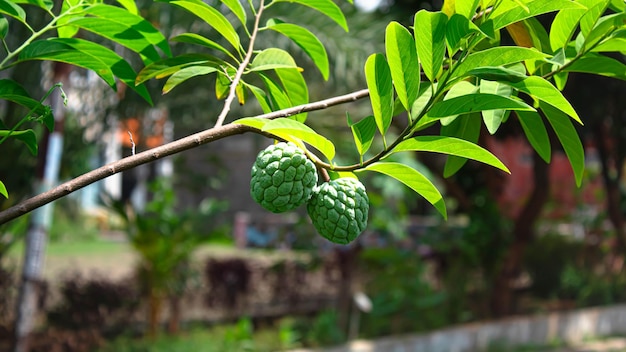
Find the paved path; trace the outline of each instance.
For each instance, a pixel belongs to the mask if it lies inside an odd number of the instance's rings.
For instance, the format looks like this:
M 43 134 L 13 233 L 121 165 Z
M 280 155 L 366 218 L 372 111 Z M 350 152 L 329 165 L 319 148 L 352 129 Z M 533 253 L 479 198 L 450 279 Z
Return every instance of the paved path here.
M 562 347 L 554 349 L 544 350 L 546 352 L 621 352 L 626 351 L 626 338 L 609 338 L 605 340 L 596 341 L 592 341 L 581 344 L 577 346 L 567 347 Z

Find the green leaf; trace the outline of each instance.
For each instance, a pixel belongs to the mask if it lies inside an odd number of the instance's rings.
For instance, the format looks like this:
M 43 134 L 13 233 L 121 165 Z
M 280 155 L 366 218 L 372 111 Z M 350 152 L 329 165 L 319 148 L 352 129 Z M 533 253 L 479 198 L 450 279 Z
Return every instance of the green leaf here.
M 625 2 L 622 0 L 611 0 L 609 5 L 613 10 L 617 12 L 620 11 L 626 11 L 626 2 Z
M 16 131 L 11 132 L 6 130 L 0 130 L 0 140 L 8 134 L 10 138 L 14 138 L 24 143 L 30 151 L 32 155 L 37 155 L 38 151 L 38 146 L 35 132 L 31 129 Z
M 237 98 L 240 105 L 244 105 L 247 100 L 248 94 L 243 81 L 240 81 L 236 87 L 235 92 L 235 94 Z
M 578 38 L 583 38 L 584 42 L 581 49 L 584 48 L 591 48 L 597 44 L 601 40 L 619 33 L 618 28 L 622 28 L 622 32 L 626 23 L 626 12 L 618 13 L 605 16 L 599 19 L 597 23 L 586 36 L 582 36 L 582 32 L 578 34 Z
M 551 145 L 549 136 L 540 115 L 536 112 L 530 112 L 518 111 L 516 113 L 526 136 L 531 145 L 543 160 L 547 163 L 549 163 L 551 159 Z
M 391 177 L 401 182 L 419 194 L 435 207 L 443 217 L 447 219 L 447 213 L 444 200 L 441 194 L 431 181 L 418 171 L 404 164 L 392 162 L 377 162 L 368 166 L 362 170 L 374 171 Z
M 8 199 L 9 197 L 8 192 L 6 188 L 6 187 L 2 181 L 0 181 L 0 194 L 4 196 L 4 197 Z
M 244 26 L 245 26 L 247 21 L 246 14 L 245 10 L 239 0 L 221 0 L 221 2 L 225 4 L 235 15 Z
M 593 52 L 620 52 L 626 56 L 626 38 L 611 38 L 605 41 L 604 41 L 597 46 L 592 49 Z
M 289 38 L 295 43 L 308 55 L 319 70 L 325 80 L 328 80 L 329 74 L 329 61 L 328 56 L 323 44 L 321 42 L 315 35 L 308 30 L 300 26 L 287 23 L 281 23 L 276 20 L 269 20 L 267 26 L 268 28 L 284 35 Z
M 550 41 L 549 35 L 541 22 L 536 18 L 529 18 L 522 21 L 527 29 L 534 47 L 540 51 L 546 53 L 551 52 Z
M 6 37 L 8 33 L 9 29 L 9 23 L 7 19 L 3 17 L 0 17 L 0 40 L 4 40 Z
M 301 145 L 300 140 L 310 145 L 318 150 L 330 161 L 335 157 L 335 147 L 328 139 L 318 134 L 309 127 L 302 123 L 289 118 L 277 118 L 265 124 L 262 129 L 263 132 L 267 132 L 283 139 L 294 142 Z
M 370 100 L 377 126 L 381 134 L 384 136 L 391 124 L 392 115 L 394 103 L 392 79 L 389 65 L 382 54 L 371 54 L 366 62 L 365 69 L 366 79 L 370 94 Z
M 265 125 L 271 121 L 271 120 L 263 118 L 253 117 L 246 117 L 233 121 L 232 123 L 251 127 L 260 130 L 262 130 Z M 260 88 L 256 87 L 258 90 L 260 90 Z
M 586 12 L 586 9 L 563 9 L 556 15 L 551 25 L 549 35 L 551 48 L 554 52 L 558 49 L 563 48 L 568 44 L 580 20 Z
M 199 45 L 207 48 L 214 49 L 226 54 L 234 60 L 237 61 L 233 54 L 231 53 L 221 45 L 209 39 L 197 34 L 193 33 L 184 33 L 171 38 L 170 40 L 177 42 Z
M 137 15 L 139 14 L 139 12 L 136 4 L 134 0 L 116 0 L 117 2 L 123 6 L 126 10 L 132 14 Z
M 274 0 L 275 3 L 282 2 L 297 3 L 311 8 L 317 10 L 331 19 L 343 28 L 347 33 L 348 29 L 347 22 L 343 13 L 339 7 L 331 0 Z
M 137 75 L 131 66 L 121 57 L 111 50 L 103 46 L 85 40 L 74 38 L 49 38 L 51 39 L 37 41 L 33 42 L 23 49 L 19 56 L 19 61 L 34 60 L 48 60 L 62 62 L 92 70 L 102 78 L 111 88 L 116 89 L 115 77 L 117 77 L 130 88 L 151 104 L 152 102 L 150 95 L 147 89 L 144 85 L 135 85 L 135 80 Z
M 348 124 L 351 128 L 357 150 L 361 156 L 365 154 L 369 149 L 373 141 L 376 130 L 376 123 L 375 119 L 373 115 L 368 116 L 355 123 L 351 121 L 348 114 Z
M 413 103 L 417 98 L 419 93 L 420 79 L 420 69 L 414 39 L 410 32 L 403 26 L 396 22 L 391 22 L 386 29 L 386 35 L 385 39 L 386 53 L 394 86 L 397 93 L 398 97 L 405 109 L 410 109 Z
M 626 65 L 615 59 L 606 56 L 595 54 L 588 54 L 575 61 L 563 70 L 567 72 L 578 72 L 587 73 L 621 79 L 622 80 L 626 80 Z
M 441 118 L 443 117 L 459 115 L 487 110 L 502 109 L 512 110 L 535 111 L 535 109 L 522 101 L 508 97 L 492 94 L 476 93 L 457 97 L 435 103 L 427 114 L 430 117 Z
M 475 85 L 467 81 L 460 81 L 451 87 L 449 91 L 446 94 L 443 100 L 449 100 L 449 99 L 470 94 L 476 93 L 478 89 Z M 447 125 L 453 121 L 459 115 L 453 115 L 441 119 L 441 125 Z
M 499 109 L 501 110 L 485 110 L 481 112 L 485 126 L 486 126 L 489 133 L 493 135 L 497 131 L 506 115 L 507 110 Z M 511 87 L 503 83 L 486 80 L 481 80 L 479 85 L 480 89 L 480 93 L 487 94 L 493 94 L 505 97 L 510 97 L 513 91 Z
M 285 92 L 290 101 L 290 106 L 294 106 L 307 104 L 309 101 L 308 87 L 301 72 L 296 69 L 288 68 L 290 69 L 276 69 L 275 71 L 283 86 Z M 308 113 L 300 113 L 291 117 L 301 122 L 305 121 Z
M 162 89 L 162 94 L 166 94 L 170 92 L 173 88 L 184 82 L 190 78 L 202 75 L 206 75 L 217 71 L 216 67 L 206 66 L 191 66 L 182 69 L 176 72 L 169 77 Z
M 466 39 L 469 34 L 474 33 L 482 33 L 482 35 L 486 37 L 487 35 L 483 33 L 478 26 L 477 26 L 467 18 L 463 16 L 458 14 L 454 14 L 448 21 L 446 27 L 446 40 L 449 48 L 451 52 L 456 52 L 460 48 L 463 43 L 463 40 Z
M 144 64 L 148 64 L 160 59 L 160 55 L 152 45 L 143 38 L 139 32 L 135 31 L 130 27 L 121 24 L 107 19 L 95 17 L 81 17 L 68 22 L 70 25 L 87 30 L 113 41 L 141 55 Z
M 587 37 L 587 36 L 595 25 L 599 18 L 605 10 L 608 5 L 609 1 L 607 0 L 578 0 L 581 4 L 587 7 L 587 10 L 580 20 L 580 29 L 583 36 Z
M 466 18 L 472 18 L 476 12 L 477 8 L 482 0 L 465 0 L 463 1 L 456 1 L 455 4 L 455 10 L 456 14 L 460 14 Z
M 46 114 L 47 110 L 45 106 L 41 104 L 38 100 L 31 98 L 27 91 L 20 85 L 16 82 L 12 80 L 8 79 L 0 79 L 0 99 L 8 100 L 23 106 L 30 110 L 34 110 L 33 112 L 39 115 Z
M 216 77 L 216 81 L 215 88 L 216 98 L 219 100 L 224 99 L 228 96 L 231 82 L 231 78 L 222 72 L 221 71 L 217 71 L 218 73 Z
M 161 60 L 146 66 L 138 74 L 136 80 L 136 84 L 140 84 L 154 78 L 160 79 L 169 76 L 186 67 L 206 65 L 218 68 L 223 64 L 225 65 L 223 61 L 211 55 L 203 54 L 184 54 L 182 55 Z
M 467 141 L 476 144 L 479 138 L 481 125 L 479 115 L 475 114 L 470 114 L 470 115 L 457 119 L 450 124 L 441 128 L 441 135 L 451 137 L 456 137 Z M 444 177 L 449 177 L 456 173 L 467 161 L 467 158 L 454 155 L 448 157 L 444 166 Z
M 252 85 L 246 84 L 246 86 L 253 94 L 257 100 L 262 109 L 263 113 L 268 113 L 272 112 L 271 103 L 265 92 L 260 88 Z M 222 75 L 217 76 L 222 78 Z
M 424 152 L 431 152 L 457 156 L 478 161 L 510 173 L 509 169 L 494 155 L 487 150 L 475 144 L 462 139 L 444 136 L 419 136 L 400 142 L 393 150 L 394 153 L 407 151 Z
M 425 10 L 421 10 L 416 13 L 414 20 L 414 31 L 416 47 L 422 69 L 430 81 L 434 82 L 436 78 L 442 70 L 443 59 L 445 54 L 446 44 L 445 40 L 446 30 L 446 25 L 448 18 L 444 13 L 438 12 L 430 12 Z
M 202 1 L 182 0 L 172 1 L 170 3 L 181 7 L 198 17 L 211 26 L 227 40 L 236 50 L 240 50 L 240 40 L 236 31 L 230 22 L 226 18 L 226 17 L 217 10 Z
M 12 0 L 16 3 L 19 4 L 25 4 L 32 5 L 45 9 L 49 10 L 53 8 L 53 4 L 52 0 Z
M 275 111 L 291 107 L 291 103 L 288 96 L 280 86 L 273 79 L 268 76 L 264 74 L 260 73 L 259 75 L 267 87 L 268 97 L 270 99 L 272 106 L 272 111 Z
M 494 21 L 494 28 L 499 29 L 516 22 L 542 14 L 557 11 L 564 9 L 584 9 L 584 6 L 572 1 L 566 0 L 552 0 L 548 1 L 544 0 L 535 0 L 533 1 L 525 2 L 527 9 L 517 4 L 509 7 L 501 6 L 496 8 L 492 13 L 490 18 Z
M 424 109 L 425 109 L 429 101 L 431 100 L 433 91 L 433 84 L 427 82 L 427 84 L 422 86 L 420 90 L 418 97 L 411 107 L 411 115 L 415 118 L 419 117 L 420 115 L 424 113 Z M 434 85 L 436 86 L 436 82 Z
M 257 54 L 253 60 L 250 65 L 250 71 L 262 71 L 283 68 L 294 68 L 299 69 L 295 62 L 293 58 L 289 53 L 284 50 L 276 48 L 270 48 L 264 50 Z
M 104 37 L 120 44 L 130 49 L 147 57 L 153 61 L 160 59 L 160 55 L 155 51 L 154 47 L 158 47 L 168 56 L 172 55 L 167 39 L 149 22 L 138 15 L 132 13 L 122 8 L 104 4 L 97 4 L 91 6 L 86 9 L 86 13 L 97 17 L 80 17 L 70 20 L 68 24 L 80 27 L 93 32 Z
M 0 0 L 0 13 L 5 14 L 16 19 L 25 24 L 26 24 L 26 14 L 24 10 L 19 6 L 15 2 L 6 0 Z
M 466 75 L 469 76 L 473 76 L 481 79 L 482 80 L 494 81 L 511 82 L 518 82 L 522 81 L 528 77 L 524 74 L 514 70 L 502 67 L 478 67 L 467 72 Z
M 577 186 L 581 186 L 585 166 L 583 146 L 576 130 L 570 119 L 559 109 L 545 103 L 541 102 L 540 107 L 545 114 L 549 122 L 552 126 L 560 142 L 563 147 L 572 167 Z
M 503 82 L 520 91 L 525 93 L 539 100 L 549 104 L 559 109 L 577 121 L 582 124 L 582 122 L 574 109 L 560 91 L 549 82 L 543 78 L 538 76 L 531 76 L 520 82 Z
M 456 77 L 462 77 L 466 76 L 468 71 L 476 68 L 488 66 L 502 66 L 527 60 L 540 60 L 545 59 L 548 55 L 540 52 L 535 49 L 511 46 L 496 47 L 477 52 L 470 55 L 462 62 L 458 65 L 454 75 Z

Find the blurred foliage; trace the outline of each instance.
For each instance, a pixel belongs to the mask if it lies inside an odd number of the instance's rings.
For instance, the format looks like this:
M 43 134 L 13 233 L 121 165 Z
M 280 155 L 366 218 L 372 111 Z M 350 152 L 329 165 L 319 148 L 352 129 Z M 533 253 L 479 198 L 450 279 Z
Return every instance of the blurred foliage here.
M 531 293 L 533 297 L 573 301 L 576 306 L 583 307 L 598 305 L 605 305 L 618 303 L 626 301 L 626 273 L 622 270 L 614 270 L 610 264 L 616 259 L 610 253 L 609 249 L 604 250 L 597 246 L 585 246 L 584 242 L 561 235 L 548 234 L 538 238 L 528 249 L 525 256 L 524 266 L 528 272 L 532 282 Z
M 100 352 L 194 352 L 198 351 L 209 352 L 236 351 L 276 351 L 297 347 L 297 344 L 289 342 L 282 337 L 295 333 L 291 329 L 291 321 L 285 319 L 279 325 L 279 329 L 254 329 L 252 321 L 248 318 L 243 318 L 233 324 L 208 327 L 202 326 L 195 326 L 181 336 L 163 336 L 153 339 L 134 339 L 130 337 L 121 337 L 109 343 L 97 351 Z
M 547 298 L 560 296 L 563 292 L 561 290 L 566 269 L 571 270 L 575 267 L 579 267 L 582 252 L 584 248 L 583 243 L 573 240 L 561 235 L 548 234 L 540 237 L 530 244 L 525 254 L 524 262 L 524 266 L 528 272 L 532 281 L 532 287 L 533 293 L 539 297 Z M 575 285 L 576 278 L 573 277 L 571 272 L 567 281 L 573 280 L 570 285 Z M 574 298 L 569 294 L 578 294 L 568 289 L 569 293 L 562 298 Z
M 48 235 L 51 242 L 65 241 L 86 242 L 96 240 L 100 234 L 100 230 L 98 222 L 93 218 L 85 214 L 76 199 L 71 197 L 65 197 L 56 202 L 53 209 L 53 221 L 49 229 Z
M 361 268 L 365 283 L 364 291 L 371 298 L 373 307 L 372 312 L 362 315 L 361 334 L 366 337 L 421 331 L 438 328 L 450 323 L 445 313 L 446 306 L 450 303 L 446 292 L 436 290 L 432 283 L 427 280 L 425 264 L 417 253 L 392 248 L 376 249 L 364 249 L 361 255 Z

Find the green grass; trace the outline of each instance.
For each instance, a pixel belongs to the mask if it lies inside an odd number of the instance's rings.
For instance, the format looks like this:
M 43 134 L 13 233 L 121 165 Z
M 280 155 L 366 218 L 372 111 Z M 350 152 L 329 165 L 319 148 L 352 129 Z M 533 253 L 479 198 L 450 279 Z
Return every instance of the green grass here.
M 259 352 L 283 350 L 298 347 L 298 344 L 286 337 L 285 328 L 265 329 L 253 332 L 250 320 L 242 319 L 237 324 L 211 327 L 195 327 L 177 336 L 170 336 L 163 334 L 156 338 L 143 338 L 139 339 L 126 337 L 122 337 L 108 343 L 96 352 L 195 352 L 199 351 L 206 352 L 227 352 L 250 351 Z
M 84 241 L 60 242 L 49 242 L 47 246 L 46 255 L 53 257 L 76 256 L 83 256 L 100 255 L 113 254 L 132 251 L 128 243 L 122 242 L 117 242 L 102 240 L 82 240 Z M 20 241 L 13 246 L 9 252 L 10 256 L 18 257 L 22 255 L 24 250 L 24 242 Z

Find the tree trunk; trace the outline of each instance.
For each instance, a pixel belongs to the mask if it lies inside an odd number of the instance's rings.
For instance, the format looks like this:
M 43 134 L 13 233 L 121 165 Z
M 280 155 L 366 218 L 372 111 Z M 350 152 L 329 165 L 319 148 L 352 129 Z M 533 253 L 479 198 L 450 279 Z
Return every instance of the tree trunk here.
M 520 270 L 526 246 L 531 242 L 534 237 L 534 226 L 536 221 L 539 217 L 544 206 L 548 199 L 549 190 L 549 181 L 548 166 L 535 151 L 533 154 L 533 188 L 530 196 L 524 207 L 515 221 L 513 232 L 514 239 L 508 250 L 501 268 L 496 276 L 492 293 L 492 310 L 496 316 L 503 316 L 511 313 L 513 306 L 513 291 L 510 284 L 511 279 L 517 276 Z
M 162 307 L 163 301 L 163 297 L 160 291 L 154 289 L 150 289 L 149 297 L 148 302 L 148 336 L 152 338 L 156 337 L 158 333 L 161 316 Z
M 624 161 L 614 156 L 615 152 L 606 144 L 613 138 L 607 129 L 607 127 L 603 122 L 598 122 L 593 129 L 593 133 L 596 143 L 600 161 L 602 178 L 605 189 L 607 210 L 609 218 L 613 226 L 616 233 L 617 244 L 621 253 L 626 253 L 626 233 L 624 230 L 624 222 L 620 207 L 621 199 L 621 192 L 619 183 L 621 180 L 621 170 Z
M 178 334 L 180 329 L 181 313 L 181 300 L 180 296 L 174 294 L 169 297 L 169 312 L 168 329 L 168 333 L 172 335 Z
M 352 283 L 357 261 L 357 257 L 360 251 L 360 245 L 358 245 L 347 247 L 338 247 L 335 251 L 337 262 L 339 266 L 341 281 L 339 284 L 338 297 L 338 325 L 342 332 L 348 332 L 349 327 L 348 326 L 350 311 L 352 304 Z
M 47 233 L 52 221 L 52 203 L 35 210 L 31 215 L 29 228 L 27 232 L 25 241 L 24 264 L 22 271 L 22 280 L 17 301 L 17 308 L 14 332 L 14 352 L 28 352 L 28 338 L 32 330 L 34 321 L 38 310 L 37 303 L 38 293 L 41 286 L 47 240 Z M 63 124 L 64 114 L 63 101 L 60 92 L 55 92 L 52 96 L 51 108 L 55 113 L 55 124 L 54 131 L 48 135 L 42 140 L 44 147 L 40 149 L 39 168 L 39 184 L 37 188 L 38 193 L 46 191 L 57 183 L 63 144 Z M 67 82 L 67 78 L 71 69 L 68 65 L 57 63 L 54 69 L 54 82 Z

